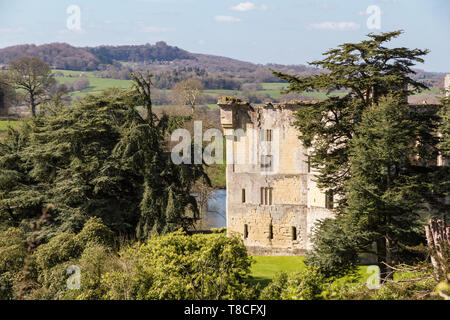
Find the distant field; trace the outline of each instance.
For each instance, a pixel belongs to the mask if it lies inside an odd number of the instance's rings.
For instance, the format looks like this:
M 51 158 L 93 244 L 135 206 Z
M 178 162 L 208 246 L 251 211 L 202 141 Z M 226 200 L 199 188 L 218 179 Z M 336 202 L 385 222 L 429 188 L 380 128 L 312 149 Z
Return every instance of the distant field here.
M 76 81 L 83 74 L 90 80 L 90 86 L 86 90 L 71 92 L 70 95 L 72 98 L 83 97 L 88 94 L 92 93 L 96 93 L 111 87 L 116 87 L 125 89 L 130 87 L 132 84 L 132 80 L 121 80 L 105 78 L 99 78 L 94 75 L 94 72 L 71 71 L 65 70 L 56 70 L 53 72 L 62 72 L 65 76 L 56 78 L 59 83 L 64 83 L 68 84 Z M 268 95 L 273 99 L 278 99 L 283 96 L 281 93 L 288 87 L 288 83 L 261 83 L 262 90 L 249 92 L 252 94 L 259 94 Z M 243 91 L 217 89 L 215 90 L 205 90 L 204 93 L 213 96 L 225 96 L 242 95 Z M 322 92 L 304 92 L 300 95 L 314 99 L 324 99 L 328 96 Z M 439 89 L 435 88 L 423 91 L 418 95 L 436 95 L 440 94 Z M 208 106 L 213 109 L 217 108 L 217 105 L 213 104 L 209 104 Z M 165 94 L 171 95 L 171 90 L 164 90 Z M 344 93 L 338 93 L 332 95 L 343 96 L 346 94 Z M 166 108 L 170 106 L 162 106 Z
M 94 76 L 93 72 L 70 71 L 64 70 L 55 70 L 55 72 L 62 72 L 66 77 L 56 77 L 58 83 L 63 84 L 67 84 L 75 82 L 83 73 L 89 79 L 90 85 L 87 89 L 80 91 L 75 91 L 70 93 L 70 97 L 82 97 L 90 93 L 94 93 L 99 92 L 108 88 L 115 87 L 121 88 L 125 89 L 131 87 L 133 81 L 127 80 L 123 80 L 104 78 L 99 78 Z

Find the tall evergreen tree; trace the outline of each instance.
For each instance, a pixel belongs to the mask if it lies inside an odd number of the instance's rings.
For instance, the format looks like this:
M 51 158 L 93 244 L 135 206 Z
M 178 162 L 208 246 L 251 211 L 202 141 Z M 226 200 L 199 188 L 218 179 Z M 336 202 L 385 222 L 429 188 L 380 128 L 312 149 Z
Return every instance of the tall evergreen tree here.
M 430 164 L 431 158 L 426 166 L 422 164 L 422 146 L 416 141 L 422 129 L 416 115 L 407 104 L 397 97 L 389 96 L 380 99 L 379 103 L 370 107 L 362 113 L 361 120 L 355 129 L 355 136 L 349 143 L 349 157 L 351 176 L 344 184 L 346 205 L 336 212 L 336 219 L 327 219 L 319 224 L 314 239 L 314 253 L 310 255 L 308 263 L 321 266 L 329 273 L 345 272 L 355 266 L 361 253 L 371 253 L 376 255 L 384 276 L 393 276 L 388 266 L 400 261 L 406 248 L 417 245 L 423 240 L 423 226 L 428 217 L 438 214 L 442 208 L 438 205 L 443 191 L 431 185 L 438 182 L 437 173 L 448 177 L 447 168 L 438 168 Z M 375 251 L 372 244 L 376 244 Z
M 321 266 L 331 273 L 348 270 L 357 263 L 359 254 L 369 251 L 372 243 L 376 241 L 380 267 L 391 263 L 394 255 L 403 250 L 407 244 L 417 244 L 421 232 L 419 212 L 428 210 L 428 214 L 435 214 L 443 188 L 433 186 L 440 175 L 440 169 L 430 164 L 436 159 L 438 150 L 436 133 L 437 123 L 436 111 L 423 108 L 414 109 L 407 105 L 407 95 L 427 87 L 411 78 L 414 72 L 411 68 L 416 62 L 423 62 L 422 56 L 427 54 L 428 50 L 400 48 L 388 48 L 384 44 L 401 35 L 401 31 L 378 34 L 368 34 L 369 39 L 358 43 L 346 43 L 324 53 L 325 59 L 310 64 L 325 69 L 322 74 L 304 78 L 274 72 L 290 84 L 288 91 L 299 92 L 317 90 L 326 91 L 328 98 L 318 103 L 305 105 L 298 111 L 296 125 L 302 134 L 300 138 L 306 147 L 311 147 L 311 163 L 318 171 L 317 181 L 320 188 L 333 191 L 339 201 L 336 211 L 337 218 L 324 221 L 317 226 L 313 253 L 308 259 L 308 263 Z M 336 232 L 340 232 L 341 236 L 336 238 Z
M 325 100 L 315 105 L 306 105 L 298 112 L 296 125 L 303 134 L 300 139 L 308 147 L 314 146 L 311 156 L 311 164 L 318 169 L 319 173 L 318 181 L 319 187 L 333 190 L 335 194 L 344 194 L 344 182 L 351 176 L 349 158 L 349 146 L 348 141 L 354 137 L 356 125 L 361 121 L 362 114 L 368 107 L 377 103 L 383 95 L 394 93 L 404 98 L 413 91 L 426 88 L 426 86 L 412 79 L 411 75 L 415 72 L 410 68 L 417 62 L 423 62 L 422 56 L 427 54 L 428 50 L 400 48 L 388 48 L 384 44 L 401 35 L 403 31 L 395 31 L 377 35 L 369 34 L 368 39 L 358 43 L 346 43 L 324 53 L 325 58 L 319 61 L 315 61 L 309 64 L 323 69 L 325 73 L 303 78 L 277 72 L 273 73 L 290 84 L 287 92 L 299 92 L 321 90 L 331 95 Z M 345 91 L 344 97 L 339 97 L 332 94 L 338 91 Z

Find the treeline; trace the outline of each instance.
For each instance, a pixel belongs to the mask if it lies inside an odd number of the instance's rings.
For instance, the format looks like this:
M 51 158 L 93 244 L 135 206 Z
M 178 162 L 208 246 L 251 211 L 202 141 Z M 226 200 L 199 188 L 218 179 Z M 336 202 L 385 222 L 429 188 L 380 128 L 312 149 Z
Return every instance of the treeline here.
M 153 78 L 153 83 L 156 88 L 161 89 L 172 89 L 175 84 L 185 80 L 194 78 L 199 80 L 203 85 L 204 89 L 215 89 L 236 90 L 240 90 L 242 85 L 241 82 L 229 76 L 216 75 L 212 75 L 208 73 L 205 69 L 197 68 L 189 68 L 176 69 L 169 71 L 160 72 L 155 74 Z
M 28 44 L 9 47 L 0 50 L 0 64 L 7 64 L 24 56 L 39 58 L 49 64 L 52 68 L 59 69 L 69 70 L 90 71 L 97 70 L 102 68 L 102 62 L 93 54 L 83 49 L 74 47 L 64 43 L 54 43 L 37 46 L 33 44 L 29 45 Z
M 176 47 L 168 46 L 166 42 L 160 41 L 151 46 L 151 44 L 126 46 L 110 46 L 88 47 L 84 49 L 92 54 L 105 64 L 111 64 L 115 61 L 132 62 L 143 62 L 166 61 L 172 61 L 178 59 L 195 59 L 193 55 L 186 51 Z
M 142 46 L 105 46 L 86 48 L 78 48 L 65 43 L 55 43 L 40 45 L 28 44 L 8 47 L 0 50 L 0 64 L 7 64 L 23 56 L 35 57 L 39 58 L 49 64 L 52 68 L 68 70 L 87 71 L 103 70 L 108 66 L 118 62 L 116 61 L 133 62 L 146 62 L 150 63 L 156 61 L 171 61 L 177 59 L 195 59 L 190 53 L 176 47 L 169 46 L 164 42 L 158 42 L 154 45 L 147 44 Z

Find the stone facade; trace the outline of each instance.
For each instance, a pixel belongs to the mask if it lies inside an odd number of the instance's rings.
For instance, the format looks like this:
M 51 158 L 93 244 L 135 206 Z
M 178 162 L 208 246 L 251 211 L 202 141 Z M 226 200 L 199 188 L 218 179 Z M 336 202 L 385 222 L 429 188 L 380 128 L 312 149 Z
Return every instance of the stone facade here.
M 446 95 L 449 96 L 450 96 L 450 74 L 447 74 L 445 78 L 445 89 L 447 90 Z
M 250 254 L 259 255 L 296 255 L 303 254 L 311 248 L 311 228 L 317 220 L 332 216 L 331 210 L 332 202 L 326 200 L 326 195 L 318 189 L 314 181 L 315 174 L 308 164 L 308 151 L 302 144 L 299 138 L 299 133 L 293 125 L 295 111 L 301 106 L 297 103 L 283 104 L 270 104 L 256 107 L 237 99 L 223 97 L 218 103 L 221 110 L 221 121 L 227 141 L 227 202 L 226 206 L 227 229 L 230 234 L 240 234 Z

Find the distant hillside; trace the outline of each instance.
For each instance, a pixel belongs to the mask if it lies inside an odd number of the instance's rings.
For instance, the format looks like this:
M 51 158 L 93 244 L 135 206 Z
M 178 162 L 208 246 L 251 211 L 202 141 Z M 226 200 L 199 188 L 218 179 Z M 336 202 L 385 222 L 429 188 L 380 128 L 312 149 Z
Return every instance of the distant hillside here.
M 38 46 L 33 44 L 28 44 L 8 47 L 0 50 L 0 64 L 6 64 L 23 56 L 30 56 L 37 57 L 45 61 L 52 67 L 58 69 L 88 71 L 98 70 L 100 68 L 101 62 L 95 55 L 81 48 L 77 48 L 65 43 L 52 43 Z
M 8 47 L 0 50 L 0 64 L 7 64 L 11 61 L 19 58 L 23 56 L 31 56 L 38 57 L 46 62 L 52 67 L 56 69 L 83 71 L 90 71 L 103 70 L 108 65 L 114 64 L 116 62 L 139 62 L 143 63 L 162 62 L 168 62 L 177 59 L 189 60 L 190 59 L 195 59 L 193 55 L 184 50 L 175 47 L 169 46 L 164 42 L 158 42 L 154 45 L 147 44 L 140 46 L 106 46 L 78 48 L 65 43 L 54 43 L 37 46 L 33 44 L 20 45 Z
M 47 62 L 51 67 L 58 69 L 80 71 L 97 71 L 99 77 L 121 79 L 127 79 L 131 70 L 150 70 L 154 73 L 165 73 L 170 77 L 175 78 L 172 74 L 166 73 L 174 71 L 176 75 L 179 70 L 199 70 L 204 73 L 218 77 L 231 78 L 242 83 L 248 83 L 281 82 L 271 73 L 270 69 L 286 73 L 307 76 L 324 72 L 323 70 L 303 65 L 285 65 L 275 64 L 261 65 L 220 56 L 192 53 L 174 46 L 170 46 L 161 40 L 155 44 L 116 46 L 103 46 L 79 48 L 65 43 L 54 43 L 37 46 L 33 44 L 20 45 L 0 49 L 0 67 L 22 56 L 36 56 Z M 429 72 L 417 69 L 417 74 L 412 77 L 422 82 L 433 88 L 443 88 L 445 74 Z
M 148 44 L 144 45 L 122 46 L 110 46 L 88 47 L 83 49 L 91 53 L 106 64 L 112 64 L 114 60 L 124 62 L 142 62 L 165 61 L 172 61 L 178 59 L 183 59 L 187 60 L 194 59 L 193 55 L 186 51 L 172 46 L 168 46 L 165 42 L 161 41 L 154 45 Z

